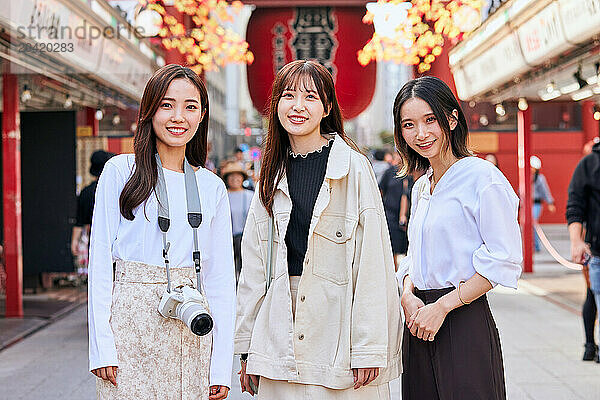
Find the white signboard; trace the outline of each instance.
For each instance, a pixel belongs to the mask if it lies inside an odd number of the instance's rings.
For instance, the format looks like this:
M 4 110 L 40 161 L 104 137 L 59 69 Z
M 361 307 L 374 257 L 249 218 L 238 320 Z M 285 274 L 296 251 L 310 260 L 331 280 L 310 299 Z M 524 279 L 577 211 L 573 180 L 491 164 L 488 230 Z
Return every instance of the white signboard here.
M 91 9 L 86 12 L 87 4 L 82 4 L 82 9 L 64 3 L 60 0 L 22 0 L 18 2 L 10 0 L 0 0 L 0 25 L 8 28 L 15 40 L 9 49 L 16 57 L 22 58 L 24 52 L 30 56 L 42 58 L 47 57 L 57 59 L 71 67 L 75 73 L 93 74 L 105 81 L 113 83 L 116 89 L 138 99 L 140 98 L 146 81 L 152 72 L 151 61 L 137 49 L 133 51 L 128 45 L 123 33 L 134 35 L 131 31 L 121 29 L 120 25 L 112 26 L 97 18 Z
M 553 2 L 518 28 L 517 32 L 524 56 L 528 64 L 533 66 L 541 63 L 548 59 L 557 55 L 570 47 L 563 33 L 559 13 L 558 4 Z
M 463 81 L 466 88 L 458 89 L 459 83 L 456 81 L 458 91 L 462 94 L 461 99 L 469 98 L 486 91 L 493 87 L 504 83 L 511 79 L 514 75 L 522 72 L 528 68 L 520 50 L 518 38 L 515 34 L 509 34 L 497 44 L 487 50 L 477 57 L 462 66 Z
M 558 4 L 560 16 L 566 38 L 569 42 L 576 43 L 582 43 L 600 32 L 600 0 L 559 0 Z

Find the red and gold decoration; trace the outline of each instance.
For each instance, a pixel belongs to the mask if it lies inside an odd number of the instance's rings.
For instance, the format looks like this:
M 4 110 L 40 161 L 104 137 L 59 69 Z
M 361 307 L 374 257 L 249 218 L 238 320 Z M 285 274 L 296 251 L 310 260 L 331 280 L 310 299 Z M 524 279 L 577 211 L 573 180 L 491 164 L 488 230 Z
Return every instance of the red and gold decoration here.
M 372 60 L 387 61 L 418 66 L 419 73 L 427 72 L 431 67 L 432 62 L 441 54 L 446 38 L 454 43 L 460 41 L 480 24 L 483 0 L 414 0 L 410 1 L 396 0 L 378 0 L 375 7 L 369 7 L 367 12 L 363 19 L 364 24 L 387 25 L 386 32 L 380 33 L 377 26 L 372 38 L 358 53 L 358 59 L 361 65 L 368 65 Z
M 239 13 L 243 6 L 242 1 L 208 0 L 172 0 L 174 9 L 192 19 L 194 27 L 189 29 L 177 18 L 169 13 L 168 8 L 163 7 L 163 0 L 139 0 L 142 5 L 151 10 L 158 12 L 162 18 L 162 25 L 157 36 L 162 37 L 162 44 L 167 50 L 176 49 L 185 56 L 186 62 L 197 72 L 214 70 L 230 63 L 252 63 L 254 59 L 247 42 L 238 34 L 232 30 L 223 26 L 224 23 L 233 21 L 234 16 Z
M 364 14 L 364 7 L 337 7 L 315 6 L 309 7 L 256 8 L 249 20 L 246 37 L 256 55 L 255 62 L 247 68 L 249 93 L 256 109 L 263 113 L 267 113 L 272 84 L 278 70 L 289 62 L 300 59 L 317 61 L 323 65 L 332 73 L 336 86 L 337 97 L 345 119 L 354 118 L 367 108 L 371 101 L 375 90 L 376 76 L 376 64 L 372 63 L 364 67 L 360 65 L 355 54 L 373 34 L 373 27 L 361 23 L 361 19 Z

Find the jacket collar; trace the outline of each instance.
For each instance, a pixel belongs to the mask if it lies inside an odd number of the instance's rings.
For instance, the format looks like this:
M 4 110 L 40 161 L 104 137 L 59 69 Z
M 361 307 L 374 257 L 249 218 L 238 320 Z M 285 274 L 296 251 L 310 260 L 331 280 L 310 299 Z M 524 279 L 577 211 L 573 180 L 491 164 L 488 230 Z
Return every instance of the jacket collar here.
M 325 178 L 332 179 L 341 179 L 349 173 L 351 153 L 352 150 L 348 144 L 338 135 L 335 133 L 332 135 L 334 139 L 328 160 Z
M 340 137 L 335 133 L 325 135 L 327 139 L 334 138 L 330 152 L 325 175 L 325 179 L 341 179 L 349 173 L 351 153 L 352 150 L 348 144 Z M 284 175 L 277 185 L 277 189 L 281 190 L 289 196 L 288 184 L 286 175 Z

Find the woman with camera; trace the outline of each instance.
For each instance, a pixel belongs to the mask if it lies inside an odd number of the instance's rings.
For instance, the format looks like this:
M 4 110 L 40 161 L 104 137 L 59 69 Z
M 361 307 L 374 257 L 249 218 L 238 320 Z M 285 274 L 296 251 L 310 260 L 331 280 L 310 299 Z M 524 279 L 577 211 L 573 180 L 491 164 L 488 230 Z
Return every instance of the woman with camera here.
M 522 261 L 521 238 L 517 218 L 519 200 L 505 176 L 491 163 L 471 155 L 467 148 L 468 129 L 464 115 L 456 98 L 444 82 L 434 77 L 423 77 L 406 83 L 397 96 L 393 108 L 396 146 L 402 158 L 403 173 L 411 173 L 417 170 L 428 170 L 413 186 L 411 217 L 408 229 L 409 244 L 407 256 L 399 263 L 398 280 L 403 289 L 401 300 L 406 322 L 403 338 L 403 357 L 402 400 L 426 399 L 430 400 L 454 398 L 498 400 L 506 398 L 502 354 L 499 335 L 485 295 L 495 284 L 516 288 Z
M 164 398 L 217 400 L 226 398 L 229 390 L 232 364 L 235 305 L 235 286 L 229 204 L 224 184 L 217 176 L 205 169 L 209 107 L 207 91 L 203 82 L 192 70 L 176 65 L 167 65 L 156 72 L 146 85 L 141 102 L 134 142 L 135 155 L 119 155 L 108 161 L 98 181 L 91 233 L 89 274 L 89 347 L 90 369 L 97 377 L 98 399 L 131 399 Z
M 257 192 L 250 207 L 242 240 L 242 270 L 238 288 L 235 351 L 242 359 L 240 381 L 242 389 L 263 399 L 389 399 L 388 381 L 400 374 L 400 334 L 399 296 L 394 274 L 394 266 L 383 206 L 373 171 L 368 161 L 345 134 L 332 76 L 326 68 L 315 62 L 300 60 L 289 63 L 278 72 L 273 85 L 268 130 Z

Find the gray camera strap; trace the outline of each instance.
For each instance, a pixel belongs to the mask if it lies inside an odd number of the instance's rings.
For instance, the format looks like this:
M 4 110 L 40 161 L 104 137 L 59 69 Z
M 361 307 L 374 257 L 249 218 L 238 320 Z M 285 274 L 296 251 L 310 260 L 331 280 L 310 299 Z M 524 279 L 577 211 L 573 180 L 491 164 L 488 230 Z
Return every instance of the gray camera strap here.
M 201 256 L 198 244 L 198 238 L 197 229 L 200 225 L 202 221 L 201 205 L 195 173 L 193 168 L 185 158 L 184 161 L 184 173 L 187 207 L 188 212 L 187 214 L 188 222 L 193 230 L 194 251 L 193 254 L 194 265 L 197 278 L 197 287 L 198 291 L 203 292 L 201 273 Z M 155 156 L 157 164 L 158 176 L 155 192 L 157 197 L 158 205 L 158 224 L 163 236 L 163 256 L 165 264 L 167 276 L 167 291 L 171 292 L 170 268 L 168 254 L 170 243 L 167 239 L 167 232 L 170 226 L 169 209 L 169 205 L 167 193 L 166 183 L 159 154 L 156 152 Z

